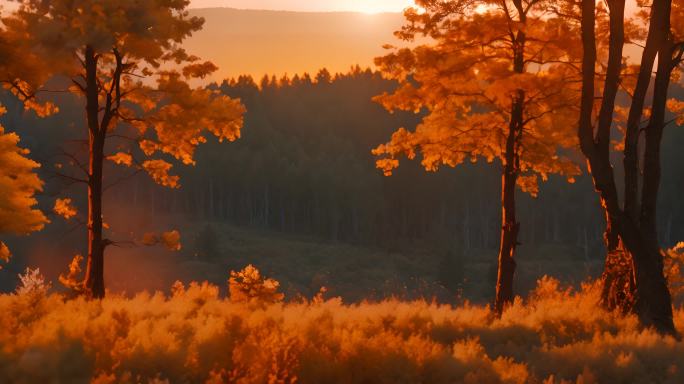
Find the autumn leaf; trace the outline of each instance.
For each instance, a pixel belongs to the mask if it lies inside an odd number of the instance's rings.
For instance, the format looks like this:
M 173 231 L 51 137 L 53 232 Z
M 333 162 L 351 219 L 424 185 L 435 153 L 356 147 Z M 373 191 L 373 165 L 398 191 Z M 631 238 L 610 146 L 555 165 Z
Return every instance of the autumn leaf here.
M 163 232 L 160 237 L 161 242 L 168 250 L 175 251 L 180 251 L 181 249 L 180 233 L 176 230 L 171 230 L 173 231 Z
M 11 253 L 9 249 L 5 243 L 4 242 L 0 242 L 0 260 L 4 261 L 5 263 L 9 262 L 9 261 L 11 257 Z M 2 266 L 0 266 L 0 269 L 2 269 Z
M 155 232 L 151 232 L 145 233 L 142 239 L 142 244 L 146 246 L 150 246 L 161 245 L 171 251 L 181 251 L 180 232 L 176 230 L 164 232 L 160 234 Z
M 170 168 L 171 169 L 173 165 L 163 160 L 148 160 L 142 163 L 143 168 L 153 179 L 157 183 L 164 186 L 172 188 L 180 188 L 179 180 L 179 176 L 169 175 Z
M 72 199 L 67 198 L 56 199 L 53 209 L 54 212 L 65 219 L 68 220 L 77 215 L 77 210 L 72 204 Z
M 113 162 L 118 165 L 120 165 L 131 166 L 133 162 L 133 159 L 131 155 L 127 153 L 121 152 L 119 152 L 115 154 L 107 157 L 107 160 L 109 160 Z
M 680 101 L 676 99 L 669 99 L 667 102 L 667 106 L 668 110 L 674 114 L 676 118 L 676 123 L 679 125 L 684 125 L 684 101 Z

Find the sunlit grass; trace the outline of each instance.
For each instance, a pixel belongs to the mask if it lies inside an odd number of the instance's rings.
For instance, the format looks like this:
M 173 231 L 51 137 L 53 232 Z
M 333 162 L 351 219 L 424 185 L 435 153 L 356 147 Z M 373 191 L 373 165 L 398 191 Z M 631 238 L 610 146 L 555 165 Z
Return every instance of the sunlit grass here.
M 578 292 L 562 288 L 555 279 L 542 279 L 527 301 L 517 300 L 498 320 L 487 306 L 466 305 L 455 307 L 422 301 L 405 302 L 396 300 L 348 305 L 334 298 L 282 303 L 277 295 L 264 298 L 258 284 L 250 286 L 262 300 L 232 300 L 220 297 L 218 288 L 209 284 L 175 285 L 172 295 L 141 293 L 131 298 L 112 295 L 101 302 L 28 292 L 0 295 L 0 382 L 17 383 L 60 382 L 140 383 L 155 382 L 183 383 L 222 382 L 253 383 L 455 383 L 541 383 L 582 382 L 617 383 L 684 382 L 684 343 L 638 327 L 637 318 L 604 312 L 597 304 L 599 291 L 597 284 L 585 284 Z M 684 327 L 684 309 L 675 310 L 675 321 L 680 330 Z

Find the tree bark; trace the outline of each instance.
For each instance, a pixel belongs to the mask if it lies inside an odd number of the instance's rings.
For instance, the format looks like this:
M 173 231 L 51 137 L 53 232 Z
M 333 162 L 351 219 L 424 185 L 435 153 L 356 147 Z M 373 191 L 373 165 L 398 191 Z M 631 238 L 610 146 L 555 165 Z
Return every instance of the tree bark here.
M 654 62 L 660 48 L 665 41 L 669 30 L 669 23 L 671 0 L 654 0 L 651 8 L 649 30 L 645 46 L 642 55 L 639 73 L 629 112 L 625 140 L 624 158 L 625 180 L 625 213 L 637 224 L 639 219 L 639 178 L 638 145 L 640 133 L 640 126 L 647 93 L 651 81 Z
M 612 119 L 614 102 L 613 90 L 619 82 L 619 67 L 611 66 L 606 76 L 603 102 L 599 118 L 598 141 L 595 140 L 592 123 L 592 115 L 595 89 L 594 84 L 596 55 L 595 30 L 595 0 L 582 0 L 582 38 L 584 50 L 582 74 L 582 96 L 579 129 L 578 133 L 582 151 L 587 158 L 596 189 L 600 195 L 602 205 L 607 215 L 608 234 L 612 236 L 615 231 L 627 250 L 633 257 L 634 279 L 637 287 L 636 310 L 642 324 L 653 327 L 661 333 L 676 334 L 672 318 L 671 298 L 662 272 L 662 256 L 657 248 L 650 247 L 639 228 L 629 215 L 619 207 L 617 191 L 613 170 L 609 158 L 609 148 L 605 141 L 610 139 L 610 125 L 606 123 Z M 620 21 L 612 19 L 624 19 L 624 0 L 615 0 L 608 3 L 611 8 L 611 24 L 619 25 Z M 620 34 L 611 33 L 611 51 L 609 55 L 614 61 L 617 57 Z
M 88 46 L 85 51 L 86 89 L 86 111 L 89 134 L 89 166 L 88 189 L 88 254 L 84 286 L 87 294 L 93 298 L 103 298 L 105 294 L 104 285 L 104 245 L 102 231 L 102 184 L 105 136 L 100 129 L 97 75 L 97 58 L 92 47 Z
M 514 296 L 513 287 L 514 274 L 516 269 L 515 252 L 517 246 L 520 225 L 517 221 L 516 213 L 515 190 L 519 173 L 519 156 L 523 127 L 525 95 L 524 91 L 519 90 L 513 100 L 505 150 L 505 161 L 502 179 L 502 222 L 500 248 L 499 253 L 495 303 L 494 307 L 497 314 L 501 314 L 505 306 L 513 301 Z M 526 35 L 521 29 L 514 38 L 513 47 L 514 51 L 513 68 L 515 73 L 524 73 L 524 54 Z M 520 23 L 525 23 L 526 17 L 520 0 L 514 2 L 517 9 Z

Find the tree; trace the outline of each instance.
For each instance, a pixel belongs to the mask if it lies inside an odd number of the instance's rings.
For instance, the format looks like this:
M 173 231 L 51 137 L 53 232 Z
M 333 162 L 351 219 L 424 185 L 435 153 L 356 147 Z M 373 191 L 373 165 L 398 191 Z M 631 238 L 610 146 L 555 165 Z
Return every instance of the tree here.
M 35 195 L 43 190 L 43 183 L 35 172 L 40 164 L 28 158 L 29 150 L 19 147 L 20 138 L 16 133 L 5 132 L 4 126 L 0 125 L 0 197 L 0 234 L 24 235 L 41 230 L 48 221 L 44 214 L 35 207 L 37 203 Z M 41 118 L 57 112 L 57 108 L 49 102 L 40 102 L 32 91 L 37 85 L 42 84 L 48 79 L 42 62 L 28 49 L 26 41 L 14 41 L 10 31 L 3 28 L 0 32 L 0 85 L 23 102 L 25 109 L 33 111 Z M 0 240 L 0 260 L 7 262 L 11 255 L 10 249 Z M 0 116 L 4 116 L 8 110 L 0 103 Z
M 548 11 L 547 6 L 552 2 L 515 0 L 511 1 L 417 0 L 416 4 L 422 9 L 410 8 L 404 13 L 408 23 L 395 35 L 407 41 L 414 41 L 421 35 L 429 37 L 431 42 L 412 48 L 397 49 L 375 61 L 385 74 L 401 82 L 394 94 L 384 94 L 376 98 L 389 110 L 406 110 L 427 114 L 414 132 L 402 128 L 394 133 L 390 142 L 375 149 L 374 154 L 382 157 L 376 164 L 388 175 L 398 166 L 400 154 L 414 159 L 418 150 L 422 153 L 422 165 L 429 171 L 435 171 L 442 165 L 454 167 L 468 160 L 500 160 L 502 164 L 502 222 L 495 307 L 499 314 L 513 298 L 513 278 L 516 265 L 515 255 L 520 227 L 516 215 L 515 192 L 516 186 L 535 196 L 538 192 L 538 179 L 546 180 L 550 174 L 561 174 L 571 182 L 581 172 L 565 153 L 577 143 L 572 128 L 576 114 L 572 81 L 577 79 L 577 72 L 567 60 L 567 49 L 578 46 L 565 22 Z
M 27 158 L 29 151 L 18 146 L 19 138 L 15 133 L 4 133 L 4 128 L 0 125 L 0 197 L 0 234 L 9 234 L 24 235 L 42 229 L 48 221 L 42 212 L 35 208 L 37 201 L 34 195 L 42 190 L 43 183 L 34 171 L 41 165 Z M 6 244 L 0 241 L 0 260 L 7 262 L 11 254 Z M 0 115 L 5 113 L 4 107 L 0 106 Z
M 605 211 L 607 224 L 606 237 L 609 253 L 605 278 L 615 281 L 616 277 L 610 269 L 610 259 L 627 255 L 631 258 L 629 272 L 634 274 L 634 290 L 626 294 L 635 294 L 634 306 L 642 324 L 656 328 L 661 333 L 676 334 L 673 322 L 671 298 L 663 272 L 663 255 L 658 244 L 655 223 L 655 206 L 660 180 L 660 143 L 664 124 L 666 98 L 674 61 L 678 60 L 670 27 L 671 1 L 653 0 L 649 17 L 649 29 L 632 98 L 627 124 L 624 147 L 625 161 L 625 206 L 620 205 L 617 185 L 610 159 L 610 140 L 616 107 L 615 102 L 619 87 L 623 79 L 623 59 L 622 52 L 625 41 L 624 0 L 606 1 L 609 9 L 610 27 L 608 59 L 598 115 L 594 124 L 595 99 L 597 78 L 596 65 L 599 60 L 597 53 L 596 22 L 596 3 L 592 0 L 583 0 L 581 4 L 581 30 L 583 46 L 582 81 L 582 98 L 578 133 L 581 149 L 588 161 L 594 183 Z M 644 172 L 641 195 L 639 197 L 639 165 L 637 149 L 647 90 L 651 81 L 651 72 L 657 54 L 659 59 L 651 112 L 645 136 Z M 624 246 L 624 252 L 611 252 Z
M 174 188 L 179 187 L 179 178 L 169 173 L 173 165 L 163 157 L 176 159 L 187 165 L 194 164 L 193 156 L 197 145 L 206 142 L 206 135 L 211 134 L 222 140 L 233 141 L 239 137 L 243 119 L 244 108 L 239 101 L 205 88 L 193 89 L 188 82 L 194 79 L 201 79 L 216 70 L 215 66 L 187 53 L 181 46 L 183 40 L 202 28 L 204 19 L 188 16 L 188 0 L 59 1 L 19 0 L 19 9 L 3 19 L 8 33 L 17 43 L 32 46 L 32 54 L 49 65 L 50 74 L 68 78 L 68 90 L 82 97 L 85 109 L 88 153 L 87 164 L 76 153 L 71 159 L 83 176 L 61 175 L 75 182 L 88 185 L 88 254 L 84 289 L 91 297 L 100 298 L 104 296 L 104 250 L 114 242 L 103 235 L 102 196 L 108 185 L 104 185 L 104 160 L 108 159 L 119 165 L 135 167 L 148 173 L 157 183 Z M 144 156 L 146 160 L 136 161 L 135 156 Z M 140 146 L 137 151 L 131 144 Z

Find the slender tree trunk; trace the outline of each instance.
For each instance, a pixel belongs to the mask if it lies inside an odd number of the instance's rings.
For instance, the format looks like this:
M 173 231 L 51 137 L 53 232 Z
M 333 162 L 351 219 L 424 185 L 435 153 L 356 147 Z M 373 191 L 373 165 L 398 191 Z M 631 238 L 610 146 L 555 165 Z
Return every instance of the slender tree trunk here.
M 102 230 L 102 185 L 105 136 L 100 129 L 97 75 L 97 60 L 94 51 L 91 47 L 87 47 L 85 54 L 86 84 L 86 110 L 89 133 L 89 169 L 88 192 L 88 254 L 84 286 L 88 295 L 94 298 L 103 298 L 105 294 L 104 285 L 104 246 Z
M 658 56 L 658 67 L 655 82 L 651 116 L 646 132 L 646 146 L 644 158 L 644 171 L 640 225 L 646 239 L 652 247 L 659 248 L 657 232 L 657 199 L 661 180 L 660 147 L 665 124 L 666 104 L 672 70 L 672 55 L 674 44 L 669 37 L 661 46 Z M 667 25 L 661 27 L 666 30 L 670 30 L 669 19 L 669 8 L 663 21 Z
M 639 219 L 639 187 L 638 144 L 640 133 L 639 127 L 641 123 L 643 110 L 648 89 L 651 81 L 654 62 L 660 48 L 665 41 L 669 30 L 669 23 L 671 0 L 654 0 L 651 7 L 649 30 L 645 47 L 643 51 L 638 78 L 632 101 L 628 118 L 624 154 L 625 182 L 625 213 L 637 224 Z M 622 2 L 624 7 L 624 1 L 616 1 L 611 2 Z
M 517 177 L 517 172 L 514 165 L 514 153 L 507 153 L 507 161 L 502 178 L 502 218 L 501 241 L 498 262 L 498 267 L 496 291 L 495 308 L 496 312 L 500 314 L 503 310 L 505 305 L 513 301 L 513 280 L 516 267 L 515 254 L 515 250 L 518 242 L 519 224 L 516 219 L 515 192 Z M 515 135 L 515 132 L 511 130 L 508 141 L 515 142 L 511 137 Z
M 517 221 L 516 210 L 515 191 L 520 168 L 519 157 L 524 121 L 524 113 L 525 94 L 524 90 L 518 90 L 513 99 L 511 114 L 506 142 L 504 171 L 502 177 L 502 222 L 500 248 L 499 253 L 495 305 L 495 311 L 500 315 L 505 306 L 513 301 L 514 296 L 513 289 L 513 283 L 516 266 L 515 251 L 518 244 L 518 238 L 520 225 Z M 523 29 L 518 32 L 514 39 L 513 46 L 513 69 L 515 73 L 523 74 L 524 70 L 524 55 L 526 36 Z M 518 13 L 519 21 L 522 25 L 526 23 L 526 15 L 521 1 L 513 1 Z

